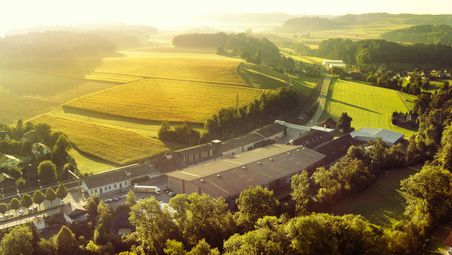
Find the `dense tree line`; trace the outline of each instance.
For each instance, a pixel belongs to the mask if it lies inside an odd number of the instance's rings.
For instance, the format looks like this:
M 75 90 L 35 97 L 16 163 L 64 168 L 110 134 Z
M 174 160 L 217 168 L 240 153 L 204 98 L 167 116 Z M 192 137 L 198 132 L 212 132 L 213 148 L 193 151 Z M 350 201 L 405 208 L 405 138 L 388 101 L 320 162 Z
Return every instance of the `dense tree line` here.
M 201 136 L 199 132 L 194 129 L 187 123 L 181 124 L 182 125 L 177 125 L 173 128 L 168 122 L 162 122 L 160 129 L 159 128 L 158 136 L 161 140 L 178 144 L 188 145 L 189 146 L 199 144 L 201 140 Z
M 435 44 L 452 45 L 452 27 L 448 25 L 421 25 L 408 28 L 395 30 L 381 34 L 381 38 L 391 41 L 402 42 L 418 43 L 431 44 Z
M 440 45 L 430 45 L 422 44 L 404 45 L 393 42 L 389 42 L 384 40 L 367 40 L 353 41 L 349 39 L 342 39 L 338 38 L 325 40 L 320 43 L 316 55 L 327 58 L 334 59 L 340 59 L 349 64 L 362 66 L 363 65 L 375 65 L 382 64 L 386 65 L 405 64 L 416 66 L 450 67 L 452 64 L 452 46 Z
M 284 87 L 272 92 L 268 92 L 263 94 L 257 99 L 248 104 L 237 109 L 233 108 L 226 108 L 222 109 L 216 114 L 206 121 L 205 125 L 206 131 L 204 139 L 220 139 L 224 140 L 232 138 L 271 123 L 276 119 L 290 119 L 296 116 L 299 110 L 300 98 L 296 91 L 289 87 Z
M 173 45 L 177 47 L 191 47 L 212 48 L 217 49 L 217 54 L 224 55 L 237 56 L 247 61 L 256 63 L 257 64 L 263 63 L 275 65 L 280 63 L 281 59 L 278 47 L 265 37 L 261 38 L 246 34 L 247 33 L 229 34 L 221 32 L 214 34 L 203 33 L 191 34 L 186 34 L 178 35 L 173 38 Z

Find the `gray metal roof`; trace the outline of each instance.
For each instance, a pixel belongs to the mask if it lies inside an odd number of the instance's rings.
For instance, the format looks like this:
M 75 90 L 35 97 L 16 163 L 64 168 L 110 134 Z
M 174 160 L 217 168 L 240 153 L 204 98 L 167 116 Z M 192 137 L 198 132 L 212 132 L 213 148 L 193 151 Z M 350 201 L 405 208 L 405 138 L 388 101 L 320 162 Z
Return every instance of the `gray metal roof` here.
M 220 159 L 213 160 L 180 170 L 167 173 L 167 176 L 187 181 L 200 188 L 202 192 L 215 197 L 221 196 L 228 197 L 236 195 L 248 187 L 252 186 L 265 184 L 270 182 L 296 173 L 302 170 L 318 164 L 326 156 L 313 150 L 298 146 L 275 144 L 243 153 L 234 157 L 224 157 Z

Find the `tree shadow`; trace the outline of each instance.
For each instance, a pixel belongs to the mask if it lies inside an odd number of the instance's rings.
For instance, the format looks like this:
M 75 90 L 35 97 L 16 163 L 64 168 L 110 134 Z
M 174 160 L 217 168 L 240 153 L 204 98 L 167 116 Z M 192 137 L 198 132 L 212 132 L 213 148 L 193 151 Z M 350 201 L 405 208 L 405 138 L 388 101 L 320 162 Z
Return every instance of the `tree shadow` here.
M 351 107 L 358 108 L 358 109 L 366 111 L 377 114 L 382 114 L 382 113 L 366 108 L 362 107 L 352 104 L 342 101 L 332 98 L 330 100 L 334 102 L 340 103 Z

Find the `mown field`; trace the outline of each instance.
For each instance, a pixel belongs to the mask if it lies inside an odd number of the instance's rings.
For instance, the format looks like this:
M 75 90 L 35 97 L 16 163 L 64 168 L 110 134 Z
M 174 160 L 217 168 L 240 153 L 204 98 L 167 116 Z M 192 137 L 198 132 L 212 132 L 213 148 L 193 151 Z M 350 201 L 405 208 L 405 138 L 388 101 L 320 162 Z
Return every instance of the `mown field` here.
M 408 167 L 410 168 L 392 169 L 385 175 L 379 176 L 375 182 L 365 190 L 357 194 L 351 196 L 327 209 L 326 212 L 332 213 L 337 215 L 350 214 L 358 214 L 364 216 L 373 223 L 389 227 L 396 221 L 403 219 L 404 215 L 403 214 L 405 206 L 405 200 L 400 190 L 400 181 L 417 172 L 418 168 Z
M 123 165 L 129 163 L 152 156 L 165 151 L 168 147 L 159 140 L 150 138 L 130 131 L 102 126 L 97 124 L 93 120 L 93 123 L 81 122 L 55 117 L 48 115 L 43 115 L 31 120 L 35 123 L 47 123 L 55 130 L 61 131 L 68 135 L 69 139 L 76 147 L 80 151 L 87 154 L 119 165 Z M 91 169 L 82 169 L 82 172 L 91 172 Z
M 229 58 L 208 53 L 178 52 L 128 51 L 123 51 L 121 57 L 114 57 L 104 58 L 101 63 L 95 70 L 96 73 L 102 73 L 121 74 L 142 77 L 152 77 L 194 81 L 200 81 L 238 85 L 245 86 L 247 85 L 239 75 L 237 71 L 238 66 L 242 61 L 237 59 Z
M 234 86 L 217 85 L 200 83 L 153 79 L 146 79 L 140 81 L 116 87 L 76 99 L 66 104 L 66 106 L 109 114 L 115 116 L 119 116 L 143 120 L 156 120 L 176 122 L 182 122 L 184 121 L 198 123 L 203 122 L 223 107 L 228 107 L 235 106 L 237 94 L 239 98 L 239 104 L 244 104 L 249 102 L 263 93 L 263 90 Z
M 337 120 L 343 111 L 353 118 L 352 125 L 355 129 L 366 127 L 387 129 L 402 133 L 407 137 L 412 135 L 414 132 L 391 124 L 391 115 L 393 111 L 401 111 L 408 112 L 410 104 L 406 104 L 403 98 L 398 91 L 368 85 L 363 83 L 342 80 L 338 80 L 330 86 L 330 90 L 328 94 L 326 106 L 326 113 L 323 118 L 331 116 Z

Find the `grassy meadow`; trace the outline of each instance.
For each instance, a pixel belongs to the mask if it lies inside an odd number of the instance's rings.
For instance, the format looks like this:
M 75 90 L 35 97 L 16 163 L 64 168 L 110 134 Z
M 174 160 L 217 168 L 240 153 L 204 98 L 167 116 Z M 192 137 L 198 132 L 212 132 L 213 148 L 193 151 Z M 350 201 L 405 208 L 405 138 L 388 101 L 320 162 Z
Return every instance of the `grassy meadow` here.
M 406 137 L 411 136 L 414 132 L 391 124 L 391 115 L 393 111 L 408 111 L 410 104 L 406 104 L 399 92 L 397 91 L 356 82 L 342 80 L 338 80 L 330 86 L 330 90 L 327 97 L 326 110 L 327 114 L 324 114 L 324 118 L 331 116 L 337 120 L 343 111 L 353 118 L 352 125 L 355 129 L 366 127 L 377 128 L 382 128 L 391 130 L 405 134 Z
M 66 104 L 68 106 L 81 109 L 134 119 L 179 122 L 188 121 L 186 122 L 202 123 L 223 107 L 228 107 L 235 106 L 236 102 L 236 96 L 239 95 L 239 104 L 244 104 L 249 102 L 263 93 L 262 90 L 237 86 L 229 86 L 177 81 L 154 79 L 147 79 L 116 87 L 76 99 Z
M 70 142 L 80 151 L 87 154 L 119 165 L 123 165 L 161 153 L 167 150 L 167 146 L 159 140 L 148 137 L 129 131 L 115 128 L 107 127 L 96 124 L 94 119 L 93 123 L 82 122 L 46 115 L 42 115 L 32 120 L 32 122 L 39 123 L 48 123 L 54 130 L 61 131 L 68 135 Z M 89 169 L 81 171 L 90 171 Z
M 410 168 L 393 169 L 383 176 L 378 177 L 376 181 L 365 190 L 357 194 L 351 196 L 327 209 L 326 212 L 332 213 L 337 215 L 350 214 L 358 214 L 364 216 L 373 223 L 389 227 L 393 223 L 404 218 L 403 212 L 405 207 L 405 201 L 400 190 L 400 181 L 417 172 L 418 168 L 408 167 Z

